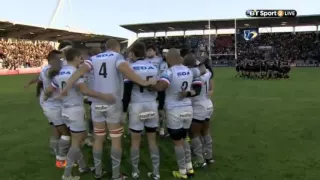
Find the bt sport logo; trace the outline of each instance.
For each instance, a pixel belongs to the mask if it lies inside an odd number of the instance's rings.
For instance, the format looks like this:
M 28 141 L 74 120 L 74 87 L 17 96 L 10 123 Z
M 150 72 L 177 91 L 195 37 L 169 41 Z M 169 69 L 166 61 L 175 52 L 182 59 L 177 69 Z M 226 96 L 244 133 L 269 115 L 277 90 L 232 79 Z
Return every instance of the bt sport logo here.
M 297 16 L 297 11 L 295 10 L 247 10 L 246 12 L 246 16 L 249 17 L 293 17 Z

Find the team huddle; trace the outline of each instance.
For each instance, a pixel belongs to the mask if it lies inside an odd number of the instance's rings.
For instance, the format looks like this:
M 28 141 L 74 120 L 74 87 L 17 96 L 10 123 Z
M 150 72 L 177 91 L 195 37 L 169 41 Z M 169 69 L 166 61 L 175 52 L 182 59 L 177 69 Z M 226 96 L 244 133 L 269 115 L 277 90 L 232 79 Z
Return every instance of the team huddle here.
M 149 179 L 160 180 L 160 155 L 157 140 L 157 131 L 161 136 L 169 135 L 173 142 L 178 170 L 171 172 L 173 176 L 180 179 L 186 179 L 195 174 L 194 169 L 201 168 L 213 163 L 212 152 L 212 141 L 210 133 L 210 119 L 213 112 L 213 104 L 210 98 L 213 92 L 213 71 L 208 63 L 198 61 L 195 56 L 186 49 L 163 49 L 163 58 L 156 56 L 156 48 L 152 45 L 145 47 L 143 42 L 136 42 L 129 48 L 127 61 L 120 53 L 120 45 L 115 39 L 109 39 L 106 44 L 107 51 L 96 53 L 88 59 L 83 61 L 80 52 L 67 43 L 61 43 L 59 49 L 51 51 L 48 56 L 48 65 L 43 68 L 38 78 L 30 81 L 27 85 L 37 82 L 37 93 L 40 98 L 40 104 L 53 129 L 50 141 L 51 146 L 54 150 L 56 158 L 56 166 L 65 169 L 61 180 L 78 180 L 81 176 L 73 176 L 72 171 L 74 164 L 78 166 L 80 175 L 90 172 L 94 172 L 94 179 L 103 179 L 107 172 L 102 168 L 103 145 L 107 135 L 111 141 L 112 180 L 128 179 L 129 177 L 120 172 L 122 153 L 122 140 L 125 129 L 123 125 L 128 124 L 131 141 L 130 156 L 132 165 L 131 172 L 131 178 L 136 180 L 140 178 L 139 163 L 141 136 L 142 132 L 147 137 L 152 168 L 152 172 L 147 172 Z M 84 96 L 88 96 L 88 101 L 91 107 L 90 112 L 94 137 L 92 142 L 94 167 L 88 167 L 81 151 L 82 145 L 87 136 L 86 129 Z M 190 137 L 191 141 L 186 140 Z

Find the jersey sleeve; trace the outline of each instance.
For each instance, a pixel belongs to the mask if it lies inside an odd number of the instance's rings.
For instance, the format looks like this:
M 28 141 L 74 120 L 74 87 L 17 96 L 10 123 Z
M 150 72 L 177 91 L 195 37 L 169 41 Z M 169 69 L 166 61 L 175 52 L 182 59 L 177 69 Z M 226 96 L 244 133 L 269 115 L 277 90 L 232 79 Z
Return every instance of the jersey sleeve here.
M 116 60 L 116 67 L 117 69 L 119 65 L 124 62 L 127 62 L 121 54 L 117 54 L 116 58 L 115 62 Z
M 166 69 L 160 76 L 160 81 L 164 81 L 169 84 L 171 83 L 172 79 L 172 71 L 171 73 L 170 69 Z
M 192 71 L 194 79 L 195 78 L 202 76 L 201 75 L 200 70 L 197 68 L 190 68 L 191 72 Z
M 57 82 L 56 78 L 53 78 L 52 83 L 51 81 L 51 86 L 53 86 L 55 88 L 59 88 L 58 82 Z
M 90 69 L 90 70 L 94 70 L 93 69 L 92 59 L 90 57 L 89 59 L 84 61 L 84 64 L 88 66 Z
M 164 61 L 163 60 L 160 64 L 159 69 L 161 75 L 162 71 L 163 73 L 165 69 L 167 69 L 168 66 L 166 62 Z

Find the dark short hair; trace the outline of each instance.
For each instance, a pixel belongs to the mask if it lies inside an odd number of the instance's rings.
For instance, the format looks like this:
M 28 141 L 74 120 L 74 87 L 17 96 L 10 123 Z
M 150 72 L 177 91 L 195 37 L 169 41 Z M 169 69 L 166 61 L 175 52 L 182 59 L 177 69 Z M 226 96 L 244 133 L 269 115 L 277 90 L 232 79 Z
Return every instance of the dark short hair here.
M 67 46 L 72 46 L 73 48 L 73 43 L 70 41 L 66 41 L 68 40 L 64 41 L 61 41 L 58 47 L 58 50 L 60 50 L 66 47 Z
M 74 48 L 72 48 L 68 49 L 65 53 L 66 59 L 67 61 L 71 61 L 76 57 L 81 56 L 81 52 L 78 50 Z
M 136 42 L 131 46 L 130 51 L 131 52 L 133 53 L 135 57 L 144 58 L 146 54 L 146 50 L 145 45 L 143 42 L 137 41 L 139 42 Z
M 146 47 L 146 50 L 152 49 L 154 51 L 158 50 L 157 49 L 156 45 L 152 44 L 148 44 Z
M 183 58 L 188 54 L 190 53 L 190 50 L 186 48 L 184 48 L 180 50 L 180 56 Z
M 49 61 L 53 60 L 58 56 L 56 55 L 60 55 L 64 54 L 60 51 L 56 50 L 53 50 L 49 52 L 47 56 L 47 60 Z

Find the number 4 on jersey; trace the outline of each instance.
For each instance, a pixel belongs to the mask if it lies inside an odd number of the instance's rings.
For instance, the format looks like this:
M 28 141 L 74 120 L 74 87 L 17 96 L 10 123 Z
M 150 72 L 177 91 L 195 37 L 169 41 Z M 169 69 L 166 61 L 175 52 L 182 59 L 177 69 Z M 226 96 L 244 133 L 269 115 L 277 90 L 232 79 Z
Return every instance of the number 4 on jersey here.
M 104 77 L 105 79 L 107 76 L 107 69 L 106 64 L 104 61 L 101 65 L 100 69 L 99 70 L 99 75 Z

